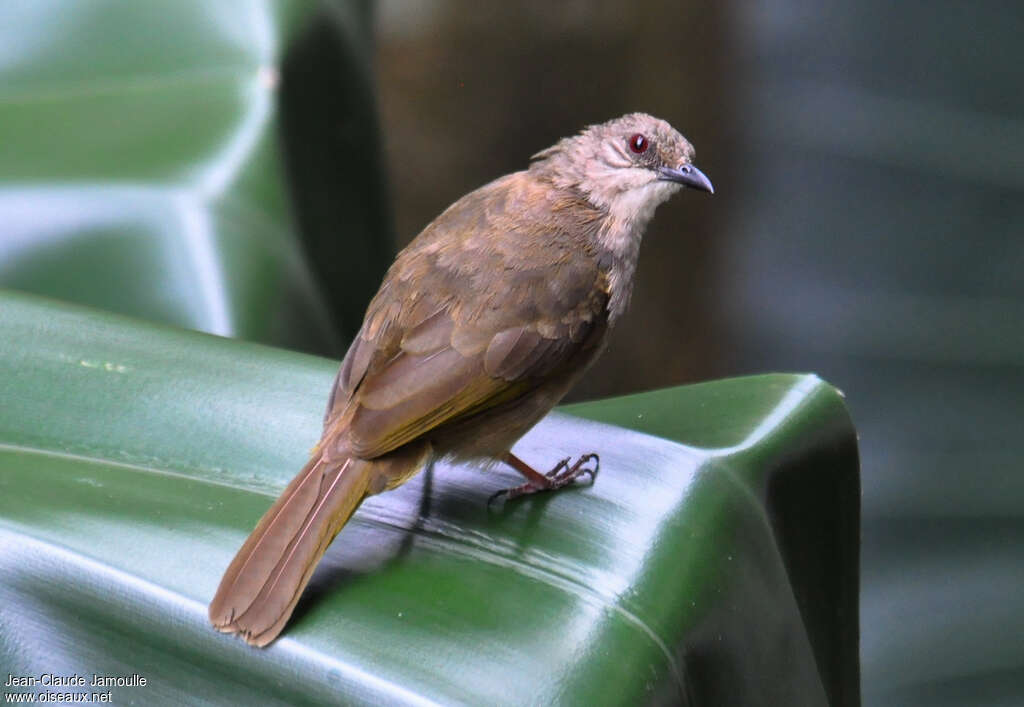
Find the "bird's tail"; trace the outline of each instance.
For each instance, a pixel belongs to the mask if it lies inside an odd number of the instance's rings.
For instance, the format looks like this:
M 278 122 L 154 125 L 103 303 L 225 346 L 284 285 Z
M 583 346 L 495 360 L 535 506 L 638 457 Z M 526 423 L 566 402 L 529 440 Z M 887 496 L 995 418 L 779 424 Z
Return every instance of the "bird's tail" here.
M 265 646 L 280 633 L 291 614 L 316 565 L 332 541 L 368 493 L 374 492 L 375 462 L 349 456 L 328 460 L 318 452 L 305 466 L 261 519 L 230 564 L 209 607 L 209 619 L 222 632 L 239 633 L 250 645 Z

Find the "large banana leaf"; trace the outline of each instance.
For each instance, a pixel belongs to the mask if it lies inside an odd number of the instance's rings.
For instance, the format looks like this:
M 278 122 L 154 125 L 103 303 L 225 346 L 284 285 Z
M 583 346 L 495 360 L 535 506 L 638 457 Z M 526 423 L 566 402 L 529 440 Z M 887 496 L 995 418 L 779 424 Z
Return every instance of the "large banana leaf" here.
M 86 2 L 0 2 L 0 285 L 199 330 L 308 350 L 338 353 L 361 319 L 362 311 L 391 257 L 368 60 L 368 2 L 317 3 L 292 0 L 136 2 L 93 0 Z
M 228 561 L 265 508 L 302 463 L 319 432 L 321 411 L 337 362 L 132 320 L 21 294 L 0 292 L 0 676 L 141 676 L 147 684 L 106 688 L 116 703 L 172 704 L 375 703 L 580 704 L 855 705 L 858 701 L 857 650 L 858 480 L 855 435 L 838 392 L 813 376 L 776 375 L 730 380 L 581 405 L 547 418 L 519 444 L 516 452 L 539 465 L 580 452 L 599 451 L 603 466 L 595 485 L 487 508 L 487 497 L 516 480 L 506 472 L 440 464 L 395 491 L 368 500 L 334 543 L 283 637 L 263 651 L 211 629 L 205 608 Z M 82 689 L 36 687 L 4 687 L 8 693 Z

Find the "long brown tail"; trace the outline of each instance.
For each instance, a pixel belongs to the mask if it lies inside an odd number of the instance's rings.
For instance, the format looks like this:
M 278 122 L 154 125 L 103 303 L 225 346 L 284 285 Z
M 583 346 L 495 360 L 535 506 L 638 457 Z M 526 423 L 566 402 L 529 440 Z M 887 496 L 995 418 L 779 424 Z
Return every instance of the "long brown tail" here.
M 378 463 L 351 457 L 327 460 L 317 452 L 262 518 L 230 564 L 209 607 L 209 617 L 214 626 L 224 632 L 238 632 L 250 644 L 263 647 L 275 639 L 288 620 L 315 567 L 331 542 L 368 493 L 379 490 L 370 488 Z

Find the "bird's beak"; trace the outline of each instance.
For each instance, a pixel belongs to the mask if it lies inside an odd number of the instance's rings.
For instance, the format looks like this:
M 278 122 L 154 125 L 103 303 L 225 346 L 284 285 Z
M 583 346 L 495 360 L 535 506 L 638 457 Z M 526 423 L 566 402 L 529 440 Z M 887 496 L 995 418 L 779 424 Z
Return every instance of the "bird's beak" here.
M 678 168 L 660 167 L 658 171 L 660 180 L 676 182 L 688 187 L 708 192 L 713 194 L 714 190 L 713 185 L 706 175 L 701 172 L 698 168 L 690 164 L 685 164 Z

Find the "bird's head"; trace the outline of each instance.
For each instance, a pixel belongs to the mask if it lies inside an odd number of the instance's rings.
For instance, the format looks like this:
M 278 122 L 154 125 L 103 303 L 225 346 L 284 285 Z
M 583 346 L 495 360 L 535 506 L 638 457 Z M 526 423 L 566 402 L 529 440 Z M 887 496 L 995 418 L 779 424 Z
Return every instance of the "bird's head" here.
M 711 181 L 692 164 L 695 149 L 682 135 L 666 122 L 644 113 L 632 113 L 604 123 L 587 127 L 577 135 L 561 140 L 553 146 L 534 155 L 530 171 L 551 180 L 557 187 L 577 189 L 594 205 L 607 211 L 614 220 L 643 228 L 653 214 L 655 208 L 683 186 L 713 193 Z

